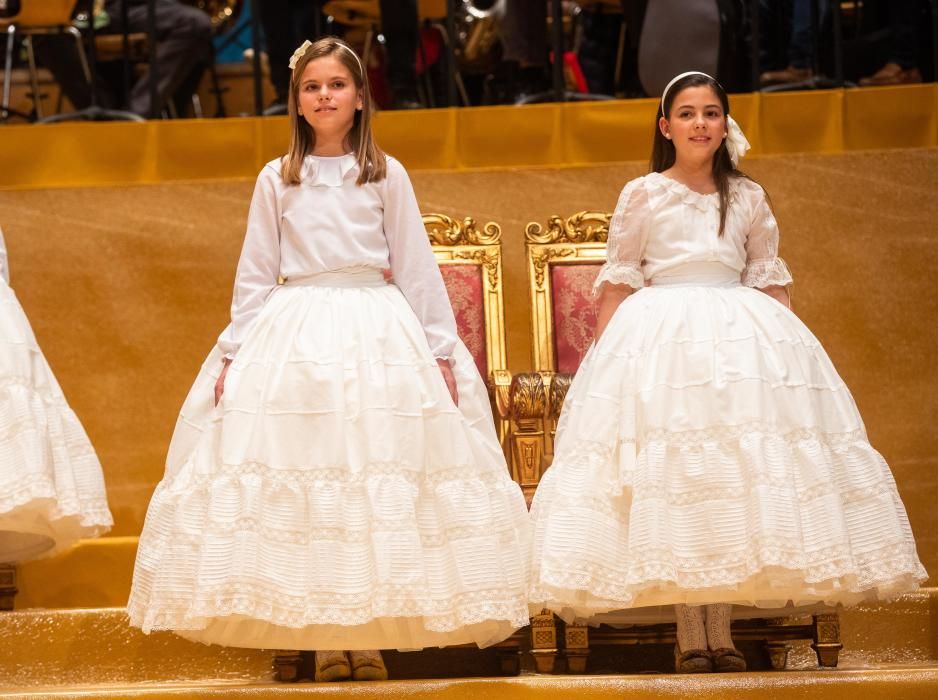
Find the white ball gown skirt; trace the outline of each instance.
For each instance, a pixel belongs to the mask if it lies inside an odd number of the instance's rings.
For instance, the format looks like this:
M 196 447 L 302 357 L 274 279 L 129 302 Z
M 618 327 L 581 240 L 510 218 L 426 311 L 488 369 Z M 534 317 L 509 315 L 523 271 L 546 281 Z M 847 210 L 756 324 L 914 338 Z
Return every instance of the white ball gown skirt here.
M 729 603 L 769 608 L 820 603 L 852 603 L 916 588 L 926 577 L 894 479 L 882 456 L 870 446 L 854 400 L 817 339 L 790 310 L 760 291 L 738 285 L 738 272 L 720 266 L 662 280 L 627 297 L 583 362 L 566 397 L 558 427 L 553 464 L 542 479 L 533 501 L 534 536 L 531 605 L 552 608 L 568 619 L 585 618 L 609 611 L 659 605 Z
M 68 405 L 57 382 L 38 345 L 29 323 L 12 289 L 0 277 L 0 562 L 15 562 L 52 554 L 70 546 L 79 539 L 101 535 L 112 526 L 100 463 L 78 419 Z
M 209 355 L 182 409 L 168 456 L 165 475 L 152 497 L 140 541 L 129 605 L 130 623 L 146 631 L 170 629 L 189 639 L 231 646 L 284 649 L 413 649 L 473 642 L 483 646 L 499 642 L 528 621 L 527 591 L 530 525 L 522 493 L 509 475 L 495 432 L 486 389 L 465 346 L 458 344 L 454 355 L 460 407 L 453 404 L 416 316 L 397 286 L 385 284 L 379 271 L 326 273 L 278 287 L 269 298 L 230 367 L 221 404 L 213 409 L 213 387 L 223 362 L 218 348 Z

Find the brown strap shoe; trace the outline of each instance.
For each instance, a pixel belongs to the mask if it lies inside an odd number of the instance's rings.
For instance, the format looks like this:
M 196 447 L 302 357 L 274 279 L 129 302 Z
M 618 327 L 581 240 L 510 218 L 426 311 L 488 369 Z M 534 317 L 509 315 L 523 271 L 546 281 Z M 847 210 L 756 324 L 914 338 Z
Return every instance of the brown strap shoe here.
M 806 81 L 813 77 L 813 71 L 809 68 L 799 68 L 791 66 L 784 69 L 764 72 L 760 77 L 760 82 L 762 86 L 766 86 L 795 83 Z
M 890 85 L 913 84 L 922 82 L 922 75 L 918 68 L 914 68 L 905 69 L 896 63 L 891 62 L 886 64 L 878 71 L 871 76 L 861 79 L 859 84 L 862 86 L 881 86 Z

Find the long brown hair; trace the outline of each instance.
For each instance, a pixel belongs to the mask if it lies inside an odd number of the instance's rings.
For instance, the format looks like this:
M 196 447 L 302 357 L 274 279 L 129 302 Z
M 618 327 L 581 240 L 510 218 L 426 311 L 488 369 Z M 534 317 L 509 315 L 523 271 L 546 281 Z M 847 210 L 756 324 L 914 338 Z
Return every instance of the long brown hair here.
M 374 107 L 367 76 L 361 61 L 350 46 L 337 37 L 324 37 L 312 43 L 298 60 L 292 72 L 289 88 L 288 108 L 291 136 L 288 154 L 282 159 L 281 174 L 284 182 L 291 185 L 300 183 L 303 160 L 315 148 L 315 131 L 299 113 L 298 106 L 300 80 L 306 67 L 312 60 L 333 55 L 350 73 L 356 88 L 362 93 L 362 110 L 356 110 L 352 127 L 346 137 L 359 165 L 358 185 L 382 180 L 386 175 L 386 157 L 374 140 L 371 123 Z
M 671 108 L 677 95 L 688 87 L 709 86 L 717 96 L 721 104 L 725 118 L 729 117 L 729 103 L 727 94 L 721 85 L 711 77 L 698 73 L 694 73 L 678 80 L 668 90 L 663 103 L 659 105 L 655 123 L 655 130 L 652 153 L 649 167 L 652 172 L 663 172 L 674 165 L 676 158 L 676 150 L 673 142 L 665 137 L 658 126 L 661 118 L 670 119 Z M 720 217 L 719 236 L 723 236 L 730 197 L 730 182 L 732 178 L 741 178 L 752 179 L 733 165 L 724 138 L 713 156 L 712 165 L 712 176 L 718 192 L 720 201 Z

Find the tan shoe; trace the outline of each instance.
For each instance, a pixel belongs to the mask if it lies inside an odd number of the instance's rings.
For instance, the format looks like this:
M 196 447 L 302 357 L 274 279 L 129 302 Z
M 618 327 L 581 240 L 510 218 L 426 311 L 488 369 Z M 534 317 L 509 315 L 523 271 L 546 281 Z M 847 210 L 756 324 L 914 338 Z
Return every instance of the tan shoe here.
M 813 71 L 809 68 L 799 68 L 790 66 L 782 70 L 768 71 L 763 73 L 760 77 L 760 82 L 762 86 L 786 84 L 802 82 L 810 79 L 813 75 Z
M 747 666 L 745 658 L 741 652 L 734 648 L 722 648 L 711 651 L 713 662 L 714 670 L 718 672 L 743 672 L 747 670 Z
M 353 651 L 349 652 L 349 656 L 352 669 L 352 679 L 358 681 L 379 681 L 388 679 L 388 673 L 380 652 L 368 650 L 370 651 Z
M 676 673 L 708 673 L 714 670 L 713 660 L 710 652 L 706 649 L 693 649 L 682 652 L 678 643 L 674 646 L 675 668 Z
M 903 69 L 899 64 L 889 62 L 878 71 L 871 76 L 861 79 L 859 84 L 862 86 L 877 86 L 922 83 L 922 75 L 918 68 Z
M 316 682 L 331 682 L 347 680 L 351 677 L 351 667 L 348 657 L 344 651 L 315 651 L 315 671 L 314 678 Z

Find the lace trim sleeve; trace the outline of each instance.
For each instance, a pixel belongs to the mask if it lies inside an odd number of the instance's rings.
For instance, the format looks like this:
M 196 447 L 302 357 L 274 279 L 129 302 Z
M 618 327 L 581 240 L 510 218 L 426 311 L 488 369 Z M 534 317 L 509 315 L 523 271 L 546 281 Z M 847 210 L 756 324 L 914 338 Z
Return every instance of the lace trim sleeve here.
M 594 283 L 592 290 L 592 295 L 595 299 L 599 294 L 603 284 L 628 285 L 636 289 L 644 288 L 645 282 L 644 275 L 639 264 L 635 263 L 623 263 L 607 262 L 601 269 Z
M 794 283 L 790 270 L 784 260 L 778 256 L 774 258 L 750 261 L 743 270 L 741 281 L 744 286 L 759 288 L 763 288 L 771 286 L 788 286 Z

